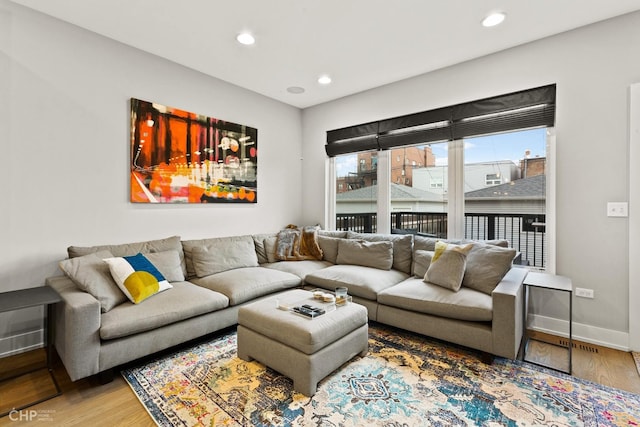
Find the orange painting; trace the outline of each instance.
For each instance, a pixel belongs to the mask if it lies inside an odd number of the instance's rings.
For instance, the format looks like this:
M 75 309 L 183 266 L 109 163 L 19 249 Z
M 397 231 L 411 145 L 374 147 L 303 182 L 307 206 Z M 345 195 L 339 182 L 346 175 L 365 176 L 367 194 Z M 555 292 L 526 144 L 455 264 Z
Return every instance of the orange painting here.
M 137 203 L 257 203 L 257 129 L 161 105 L 131 98 L 131 169 L 130 192 L 131 201 Z

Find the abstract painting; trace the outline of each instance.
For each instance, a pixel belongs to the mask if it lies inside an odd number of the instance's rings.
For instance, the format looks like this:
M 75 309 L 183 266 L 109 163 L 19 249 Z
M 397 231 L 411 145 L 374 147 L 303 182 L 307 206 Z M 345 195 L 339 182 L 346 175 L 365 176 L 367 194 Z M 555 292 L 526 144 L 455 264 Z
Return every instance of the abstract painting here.
M 131 162 L 130 201 L 136 203 L 257 203 L 257 129 L 251 127 L 132 98 L 131 103 Z

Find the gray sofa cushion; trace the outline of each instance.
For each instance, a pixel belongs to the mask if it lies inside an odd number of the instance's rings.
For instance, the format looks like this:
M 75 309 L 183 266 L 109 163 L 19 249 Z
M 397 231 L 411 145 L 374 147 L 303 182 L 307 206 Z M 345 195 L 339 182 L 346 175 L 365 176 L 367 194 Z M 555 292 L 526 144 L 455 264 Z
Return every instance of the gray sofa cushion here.
M 188 280 L 198 276 L 196 269 L 193 262 L 193 251 L 195 247 L 203 248 L 207 248 L 210 253 L 225 255 L 218 257 L 225 263 L 224 259 L 227 255 L 228 251 L 232 251 L 234 259 L 229 265 L 236 265 L 239 267 L 247 266 L 240 264 L 249 263 L 258 266 L 258 259 L 253 238 L 249 235 L 243 235 L 241 236 L 236 236 L 212 238 L 193 240 L 186 240 L 182 242 L 182 247 L 184 252 L 187 275 Z M 222 267 L 214 261 L 212 268 Z
M 238 268 L 251 267 L 258 267 L 258 259 L 253 242 L 246 239 L 236 241 L 229 241 L 227 245 L 223 245 L 218 242 L 215 245 L 199 246 L 194 247 L 191 252 L 191 259 L 197 276 L 202 277 Z
M 414 240 L 413 248 L 414 254 L 418 250 L 435 251 L 435 245 L 437 241 L 445 240 L 436 238 L 428 237 L 418 235 L 414 235 Z
M 329 230 L 318 230 L 318 235 L 319 235 L 337 238 L 346 238 L 347 236 L 347 231 Z
M 390 270 L 393 263 L 393 243 L 389 241 L 376 241 L 378 242 L 350 239 L 340 239 L 338 243 L 338 252 L 336 260 L 336 264 L 343 264 L 358 265 L 375 268 L 383 270 Z
M 113 256 L 111 252 L 107 250 L 99 250 L 97 252 L 64 260 L 59 263 L 61 270 L 75 283 L 77 287 L 91 295 L 99 301 L 102 313 L 110 311 L 114 307 L 127 301 L 127 297 L 118 287 L 111 275 L 108 264 L 103 261 L 104 258 L 109 258 Z
M 262 264 L 262 267 L 269 268 L 285 272 L 294 274 L 302 279 L 303 279 L 310 273 L 334 265 L 328 261 L 312 260 L 302 260 L 300 261 L 281 261 L 272 263 Z
M 432 258 L 434 254 L 434 251 L 418 250 L 414 252 L 413 258 L 412 269 L 413 275 L 423 279 L 431 263 Z
M 128 301 L 101 315 L 100 337 L 105 340 L 119 338 L 154 329 L 186 319 L 225 308 L 230 304 L 227 297 L 223 295 L 187 282 L 175 282 L 172 288 L 148 298 L 143 304 L 136 305 Z
M 407 310 L 455 319 L 470 321 L 491 321 L 493 316 L 492 297 L 479 291 L 463 287 L 457 292 L 452 291 L 436 285 L 425 282 L 418 278 L 411 278 L 399 284 L 381 291 L 378 295 L 378 303 Z
M 265 246 L 265 239 L 270 237 L 274 237 L 276 235 L 273 233 L 269 233 L 267 234 L 260 234 L 252 235 L 252 239 L 254 240 L 255 249 L 259 264 L 270 262 L 267 255 L 267 250 Z
M 335 264 L 337 263 L 338 249 L 338 245 L 341 238 L 332 237 L 318 234 L 318 243 L 323 252 L 323 259 L 332 263 Z
M 140 253 L 144 254 L 161 252 L 174 250 L 178 252 L 184 274 L 186 270 L 184 263 L 184 255 L 181 241 L 179 236 L 173 236 L 163 239 L 153 240 L 120 244 L 92 246 L 90 247 L 70 246 L 66 249 L 70 258 L 91 254 L 101 250 L 108 250 L 115 257 L 132 256 Z
M 229 300 L 230 305 L 237 305 L 255 298 L 286 289 L 296 287 L 302 283 L 301 278 L 293 274 L 269 268 L 261 267 L 246 267 L 229 270 L 201 278 L 192 279 L 192 282 L 198 285 L 215 291 L 227 296 Z
M 494 289 L 510 269 L 516 253 L 516 249 L 490 245 L 474 244 L 474 246 L 467 256 L 466 269 L 464 277 L 462 282 L 462 286 L 474 289 L 490 295 Z
M 368 241 L 391 241 L 393 244 L 393 268 L 402 272 L 409 274 L 411 273 L 413 236 L 409 235 L 383 234 L 353 233 L 355 232 L 348 231 L 346 236 L 350 239 L 358 239 Z
M 305 284 L 310 285 L 317 286 L 321 288 L 333 291 L 336 287 L 343 286 L 348 287 L 348 293 L 351 295 L 376 301 L 377 293 L 385 289 L 401 282 L 410 276 L 406 273 L 396 270 L 382 270 L 370 267 L 351 265 L 336 265 L 308 274 L 305 278 Z
M 264 245 L 267 258 L 267 262 L 274 263 L 279 261 L 276 255 L 277 236 L 274 235 L 264 239 Z
M 509 243 L 508 241 L 503 239 L 485 240 L 454 239 L 443 239 L 423 236 L 415 235 L 414 238 L 414 247 L 413 245 L 414 252 L 417 250 L 421 250 L 434 251 L 436 242 L 441 241 L 452 244 L 462 245 L 470 243 L 480 243 L 488 245 L 504 247 L 508 247 Z
M 168 282 L 173 282 L 184 281 L 185 279 L 181 261 L 178 252 L 174 250 L 167 251 L 145 254 L 145 257 L 155 266 Z

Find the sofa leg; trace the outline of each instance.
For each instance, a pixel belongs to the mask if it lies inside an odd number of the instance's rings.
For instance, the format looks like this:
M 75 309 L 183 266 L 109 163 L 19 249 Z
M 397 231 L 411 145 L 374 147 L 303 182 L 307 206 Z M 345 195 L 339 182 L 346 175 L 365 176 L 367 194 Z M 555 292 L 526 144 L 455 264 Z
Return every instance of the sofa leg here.
M 481 362 L 487 365 L 489 365 L 493 364 L 494 359 L 494 355 L 489 353 L 483 352 L 480 354 L 480 358 Z
M 113 381 L 114 377 L 114 370 L 112 369 L 106 369 L 108 370 L 102 371 L 97 374 L 99 383 L 103 385 L 107 384 Z

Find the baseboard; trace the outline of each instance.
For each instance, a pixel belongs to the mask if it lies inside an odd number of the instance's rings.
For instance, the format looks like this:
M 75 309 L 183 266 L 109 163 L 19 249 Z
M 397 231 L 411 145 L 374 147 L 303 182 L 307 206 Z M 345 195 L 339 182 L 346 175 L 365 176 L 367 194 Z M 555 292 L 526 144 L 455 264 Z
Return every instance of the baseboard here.
M 573 322 L 572 338 L 584 342 L 623 351 L 629 351 L 629 333 L 616 331 Z M 563 320 L 537 315 L 530 315 L 528 325 L 529 329 L 567 338 L 569 334 L 569 321 Z
M 11 356 L 35 349 L 44 347 L 43 330 L 39 329 L 37 330 L 2 338 L 0 338 L 0 358 Z

